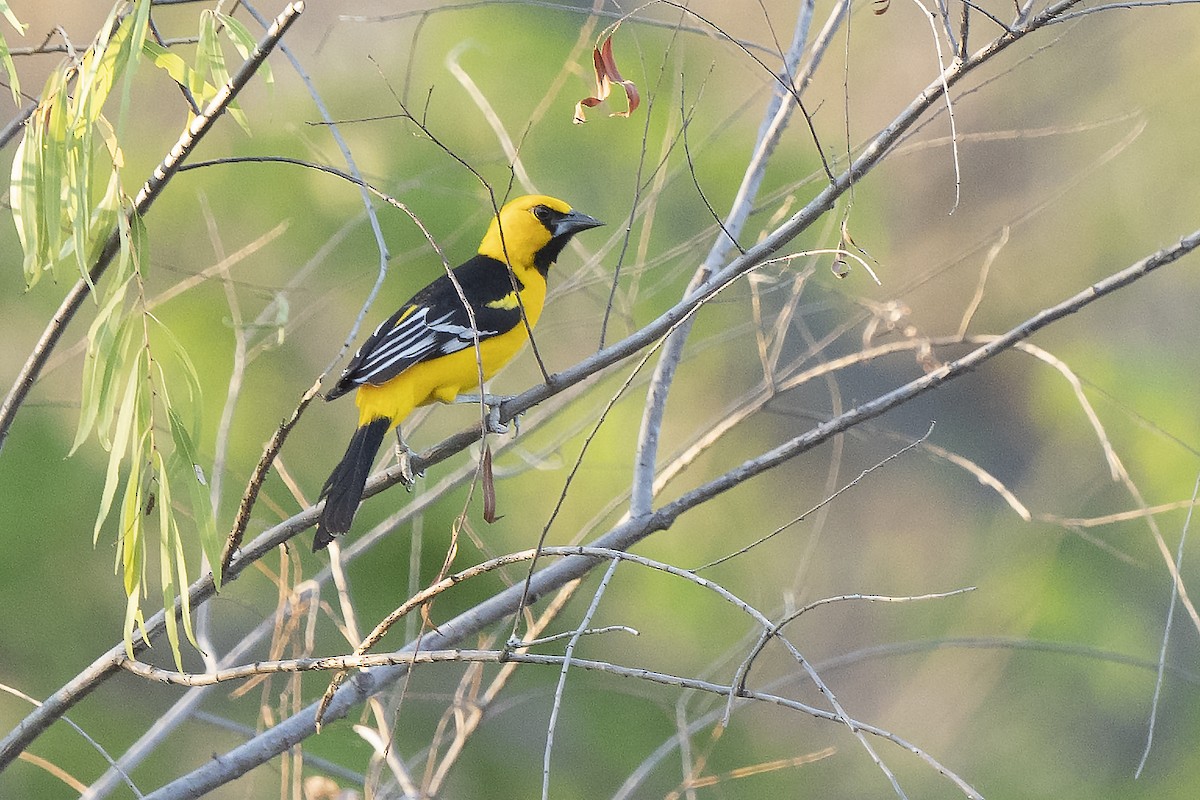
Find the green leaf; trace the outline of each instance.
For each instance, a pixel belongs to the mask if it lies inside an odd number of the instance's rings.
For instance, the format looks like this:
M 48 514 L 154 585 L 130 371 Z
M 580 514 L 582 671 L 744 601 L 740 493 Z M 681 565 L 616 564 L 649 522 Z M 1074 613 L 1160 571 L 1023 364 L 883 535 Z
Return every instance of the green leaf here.
M 194 631 L 191 619 L 192 615 L 189 595 L 186 589 L 188 582 L 187 568 L 182 537 L 179 532 L 177 523 L 173 527 L 173 540 L 175 548 L 175 562 L 178 575 L 178 581 L 181 588 L 180 596 L 185 634 L 188 639 L 197 650 L 201 649 Z M 215 576 L 216 588 L 220 588 L 219 576 Z
M 149 251 L 149 239 L 148 232 L 143 219 L 138 213 L 132 211 L 126 218 L 129 229 L 130 254 L 134 266 L 139 273 L 144 276 L 150 264 Z
M 166 342 L 171 348 L 171 355 L 178 362 L 187 393 L 187 405 L 193 411 L 188 430 L 198 430 L 200 426 L 199 412 L 203 396 L 198 373 L 186 349 L 181 342 L 169 328 L 164 325 L 155 317 L 151 314 L 150 318 L 156 323 L 157 328 L 163 335 Z M 174 403 L 166 403 L 168 410 L 177 410 L 178 406 Z M 168 397 L 165 385 L 161 393 L 164 398 Z M 194 458 L 194 454 L 190 454 L 189 458 Z
M 127 596 L 136 595 L 144 581 L 145 557 L 145 531 L 141 512 L 143 505 L 142 486 L 144 465 L 140 455 L 143 444 L 143 437 L 138 437 L 134 445 L 134 452 L 129 460 L 129 471 L 122 500 L 120 518 L 120 549 L 123 568 L 123 583 Z
M 119 316 L 114 314 L 109 325 L 113 332 L 111 343 L 107 351 L 97 351 L 97 358 L 104 358 L 104 371 L 97 401 L 97 418 L 96 423 L 98 438 L 102 446 L 108 449 L 115 415 L 117 410 L 118 393 L 116 389 L 123 369 L 127 368 L 128 353 L 132 344 L 138 318 L 126 315 Z
M 43 188 L 40 194 L 42 214 L 47 223 L 50 235 L 48 243 L 50 249 L 58 250 L 62 241 L 63 198 L 64 177 L 67 173 L 67 163 L 69 156 L 67 142 L 67 107 L 70 101 L 66 84 L 61 82 L 55 94 L 50 98 L 47 110 L 47 123 L 42 131 L 41 150 L 41 180 Z
M 126 377 L 125 386 L 110 451 L 110 457 L 98 512 L 93 533 L 93 545 L 98 541 L 99 533 L 111 509 L 120 475 L 120 468 L 129 447 L 129 442 L 133 424 L 135 400 L 141 376 L 135 364 Z
M 201 24 L 196 69 L 203 74 L 212 76 L 213 82 L 220 86 L 228 84 L 231 80 L 218 36 L 217 23 L 220 19 L 215 12 L 206 11 L 201 14 Z M 235 102 L 230 102 L 227 108 L 230 117 L 249 135 L 248 119 Z
M 146 40 L 143 45 L 142 51 L 156 67 L 164 70 L 179 85 L 189 89 L 198 102 L 202 102 L 203 98 L 215 95 L 217 89 L 210 84 L 206 83 L 200 75 L 179 56 L 151 40 Z M 197 85 L 201 88 L 197 91 L 193 87 Z
M 133 641 L 133 634 L 135 623 L 141 627 L 142 623 L 140 605 L 140 598 L 136 593 L 127 597 L 126 613 L 124 623 L 124 639 L 126 654 L 130 659 L 134 658 L 132 643 Z
M 175 583 L 175 549 L 173 545 L 173 536 L 177 534 L 177 527 L 174 523 L 171 506 L 171 492 L 169 476 L 162 461 L 160 452 L 155 451 L 155 461 L 159 477 L 158 520 L 159 555 L 160 579 L 167 636 L 176 665 L 182 671 L 182 660 L 177 620 L 175 610 L 175 600 L 178 589 Z
M 79 139 L 64 140 L 64 157 L 67 172 L 63 188 L 65 196 L 64 209 L 68 218 L 68 226 L 71 236 L 64 243 L 64 250 L 59 259 L 64 259 L 73 252 L 79 273 L 90 281 L 89 245 L 90 223 L 92 203 L 92 153 L 93 139 L 90 125 Z
M 128 64 L 129 56 L 121 56 L 129 40 L 135 15 L 128 15 L 119 25 L 116 18 L 119 7 L 115 6 L 108 15 L 96 39 L 81 59 L 75 88 L 74 123 L 90 124 L 100 117 L 104 105 L 118 76 Z
M 167 407 L 167 414 L 169 426 L 175 448 L 171 465 L 171 473 L 174 479 L 187 488 L 189 504 L 193 514 L 193 520 L 203 553 L 212 567 L 217 588 L 220 588 L 219 566 L 224 544 L 217 532 L 212 512 L 211 499 L 208 492 L 193 435 L 173 407 Z
M 21 23 L 16 16 L 11 10 L 6 0 L 0 0 L 0 13 L 10 24 L 19 33 L 23 35 L 28 27 L 27 25 Z
M 257 46 L 257 41 L 248 29 L 236 18 L 218 11 L 213 11 L 217 18 L 225 28 L 229 39 L 243 60 L 248 60 Z M 274 83 L 273 76 L 268 62 L 264 60 L 259 68 L 259 73 L 266 84 L 270 85 Z
M 81 396 L 81 408 L 79 425 L 69 455 L 74 453 L 100 421 L 99 434 L 102 445 L 109 449 L 108 434 L 114 404 L 113 379 L 123 354 L 129 326 L 123 326 L 124 317 L 114 312 L 123 304 L 128 281 L 118 284 L 116 291 L 112 292 L 90 327 L 87 336 L 88 345 L 85 358 Z
M 213 65 L 224 61 L 217 36 L 215 24 L 212 12 L 206 9 L 200 12 L 200 26 L 195 54 L 194 74 L 200 79 L 206 78 L 212 73 Z M 203 108 L 216 94 L 216 87 L 212 88 L 211 93 L 203 91 L 204 85 L 195 85 L 189 87 Z
M 19 77 L 4 35 L 0 35 L 0 62 L 3 66 L 8 78 L 9 86 L 14 105 L 19 108 L 24 104 L 21 95 Z M 12 15 L 4 1 L 0 0 L 0 9 L 8 15 Z
M 137 0 L 132 16 L 133 20 L 133 34 L 127 56 L 132 63 L 134 55 L 140 51 L 143 44 L 148 38 L 151 7 L 151 0 Z
M 18 144 L 12 164 L 9 199 L 18 236 L 24 255 L 23 271 L 27 288 L 31 288 L 39 276 L 36 251 L 39 246 L 39 223 L 41 219 L 36 210 L 38 204 L 37 195 L 36 156 L 39 145 L 30 141 L 36 137 L 28 127 L 26 133 Z
M 112 233 L 119 225 L 119 217 L 123 214 L 126 197 L 123 192 L 118 171 L 115 167 L 110 173 L 105 193 L 91 210 L 91 217 L 88 227 L 88 240 L 92 243 L 86 259 L 90 265 L 95 263 Z
M 0 34 L 0 59 L 7 74 L 14 105 L 20 108 L 23 104 L 20 88 L 19 77 L 16 71 L 5 37 Z M 11 10 L 6 0 L 0 0 L 0 13 L 19 34 L 24 35 L 28 26 L 21 23 Z

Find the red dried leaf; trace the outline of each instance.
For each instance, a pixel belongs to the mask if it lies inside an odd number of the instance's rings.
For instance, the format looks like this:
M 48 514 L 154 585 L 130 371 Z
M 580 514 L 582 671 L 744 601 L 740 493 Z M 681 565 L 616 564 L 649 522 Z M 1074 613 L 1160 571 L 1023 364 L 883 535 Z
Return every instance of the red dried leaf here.
M 622 78 L 613 56 L 611 36 L 608 36 L 600 47 L 593 50 L 593 57 L 596 80 L 596 88 L 593 96 L 585 97 L 576 104 L 574 121 L 577 125 L 586 122 L 584 108 L 593 108 L 608 98 L 614 84 L 624 87 L 627 103 L 627 110 L 614 112 L 609 116 L 629 117 L 640 104 L 640 96 L 634 82 Z

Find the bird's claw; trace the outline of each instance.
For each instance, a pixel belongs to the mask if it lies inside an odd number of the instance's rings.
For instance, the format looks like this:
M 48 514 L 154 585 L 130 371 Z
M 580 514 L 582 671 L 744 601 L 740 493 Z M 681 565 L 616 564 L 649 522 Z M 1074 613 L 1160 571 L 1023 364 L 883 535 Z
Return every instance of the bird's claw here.
M 482 395 L 463 395 L 458 397 L 456 402 L 465 403 L 481 403 L 488 408 L 484 423 L 485 427 L 485 432 L 495 434 L 504 434 L 508 432 L 508 426 L 500 421 L 501 405 L 512 398 L 511 396 L 499 396 L 486 393 Z M 519 424 L 517 418 L 512 419 L 514 429 L 519 433 Z
M 500 422 L 500 405 L 493 405 L 489 404 L 486 422 L 487 432 L 497 434 L 504 434 L 508 432 L 508 427 Z
M 410 493 L 415 485 L 416 479 L 424 477 L 424 471 L 415 471 L 412 466 L 413 461 L 417 454 L 398 436 L 396 449 L 397 453 L 397 459 L 400 470 L 400 481 Z

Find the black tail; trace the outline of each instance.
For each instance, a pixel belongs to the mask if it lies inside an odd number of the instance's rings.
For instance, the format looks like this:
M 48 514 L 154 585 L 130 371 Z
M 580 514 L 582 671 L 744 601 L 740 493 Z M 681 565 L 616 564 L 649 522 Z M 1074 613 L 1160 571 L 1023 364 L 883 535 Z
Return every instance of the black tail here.
M 313 552 L 324 549 L 335 537 L 348 531 L 358 508 L 369 472 L 375 457 L 391 424 L 391 418 L 381 417 L 359 427 L 355 432 L 342 460 L 334 469 L 321 490 L 320 497 L 326 501 L 313 541 Z

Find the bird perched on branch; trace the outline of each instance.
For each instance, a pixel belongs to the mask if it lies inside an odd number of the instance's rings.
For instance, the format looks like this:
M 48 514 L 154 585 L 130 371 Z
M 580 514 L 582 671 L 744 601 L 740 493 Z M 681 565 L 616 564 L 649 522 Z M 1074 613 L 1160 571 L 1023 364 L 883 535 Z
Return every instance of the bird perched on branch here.
M 401 423 L 416 407 L 437 402 L 450 403 L 462 392 L 477 387 L 506 365 L 527 341 L 543 310 L 549 270 L 573 234 L 604 224 L 555 198 L 533 194 L 509 201 L 492 220 L 475 256 L 453 270 L 454 279 L 445 273 L 421 290 L 384 322 L 368 337 L 325 398 L 330 401 L 356 388 L 359 422 L 345 455 L 324 484 L 320 496 L 325 502 L 313 543 L 314 552 L 326 547 L 334 538 L 349 529 L 359 505 L 369 471 L 386 434 Z

